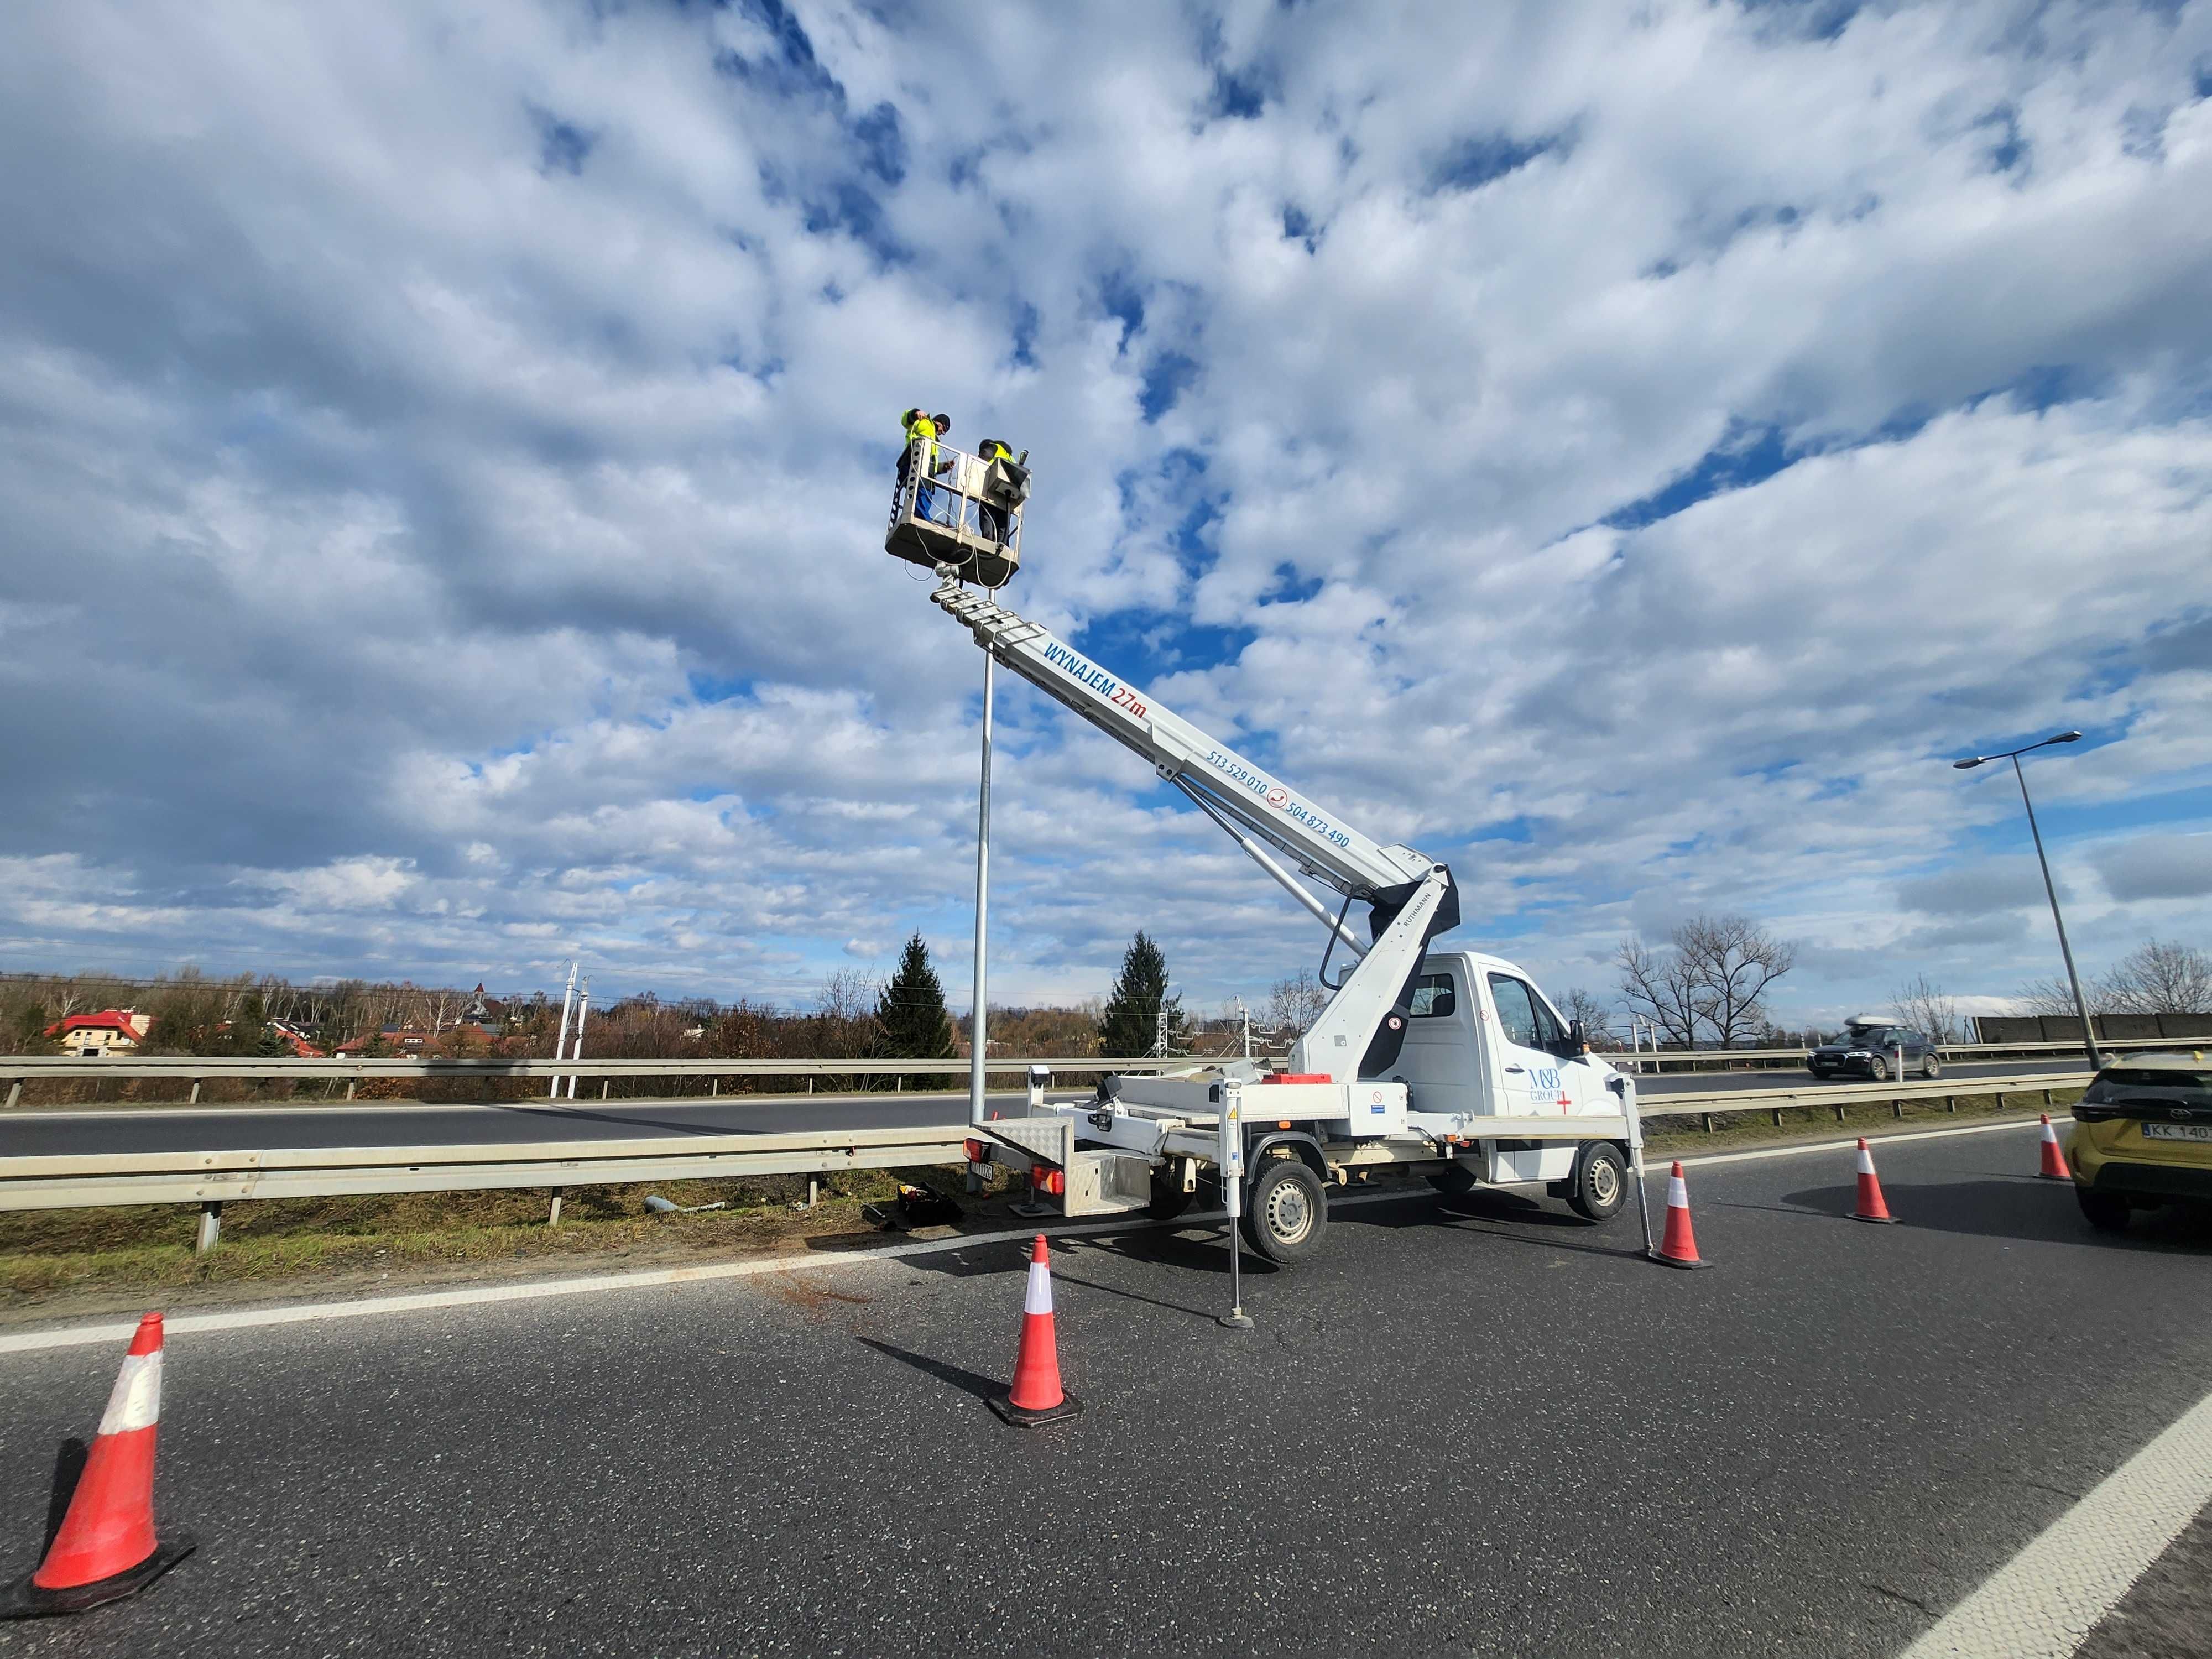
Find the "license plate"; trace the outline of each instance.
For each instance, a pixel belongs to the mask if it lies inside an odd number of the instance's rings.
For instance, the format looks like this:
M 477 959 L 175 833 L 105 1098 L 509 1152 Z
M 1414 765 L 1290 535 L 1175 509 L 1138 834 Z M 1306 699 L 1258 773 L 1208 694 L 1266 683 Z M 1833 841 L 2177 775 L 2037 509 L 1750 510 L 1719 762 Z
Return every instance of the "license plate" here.
M 2147 1139 L 2199 1142 L 2212 1143 L 2212 1126 L 2181 1125 L 2146 1121 L 2140 1126 L 2142 1136 Z

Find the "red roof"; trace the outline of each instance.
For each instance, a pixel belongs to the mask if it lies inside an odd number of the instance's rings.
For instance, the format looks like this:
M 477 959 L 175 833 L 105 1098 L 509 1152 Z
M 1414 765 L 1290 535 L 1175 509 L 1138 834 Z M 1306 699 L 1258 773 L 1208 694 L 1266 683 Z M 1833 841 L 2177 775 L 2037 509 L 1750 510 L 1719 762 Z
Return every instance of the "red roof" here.
M 121 1011 L 110 1010 L 97 1013 L 70 1015 L 46 1029 L 45 1035 L 52 1037 L 82 1030 L 107 1030 L 116 1031 L 135 1042 L 141 1033 L 144 1016 L 134 1016 Z

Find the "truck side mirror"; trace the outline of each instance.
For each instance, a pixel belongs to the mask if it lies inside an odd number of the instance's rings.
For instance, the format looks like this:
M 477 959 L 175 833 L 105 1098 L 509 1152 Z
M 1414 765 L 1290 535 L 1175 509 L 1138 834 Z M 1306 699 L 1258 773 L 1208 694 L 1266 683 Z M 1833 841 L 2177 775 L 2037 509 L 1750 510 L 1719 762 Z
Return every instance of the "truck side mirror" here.
M 1585 1023 L 1578 1018 L 1570 1022 L 1567 1042 L 1570 1055 L 1582 1054 L 1591 1051 Z

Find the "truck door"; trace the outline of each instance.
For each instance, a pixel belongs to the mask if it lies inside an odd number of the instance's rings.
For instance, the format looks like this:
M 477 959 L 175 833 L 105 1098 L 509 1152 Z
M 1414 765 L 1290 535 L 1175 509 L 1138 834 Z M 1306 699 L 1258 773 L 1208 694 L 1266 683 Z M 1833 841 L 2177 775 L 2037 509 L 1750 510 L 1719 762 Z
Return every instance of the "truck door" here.
M 1498 1062 L 1504 1086 L 1503 1109 L 1510 1114 L 1565 1117 L 1577 1109 L 1574 1085 L 1564 1073 L 1591 1069 L 1568 1066 L 1545 1045 L 1564 1046 L 1565 1030 L 1544 1000 L 1524 981 L 1509 973 L 1491 971 L 1486 982 L 1498 1014 L 1500 1036 Z M 1493 1180 L 1502 1181 L 1559 1181 L 1571 1172 L 1577 1148 L 1566 1142 L 1541 1145 L 1524 1140 L 1494 1141 Z
M 1561 1074 L 1561 1060 L 1544 1045 L 1563 1041 L 1565 1033 L 1545 1004 L 1522 979 L 1494 970 L 1488 975 L 1488 985 L 1498 1017 L 1500 1036 L 1499 1065 L 1505 1091 L 1504 1110 L 1512 1115 L 1559 1115 L 1571 1109 L 1572 1101 Z

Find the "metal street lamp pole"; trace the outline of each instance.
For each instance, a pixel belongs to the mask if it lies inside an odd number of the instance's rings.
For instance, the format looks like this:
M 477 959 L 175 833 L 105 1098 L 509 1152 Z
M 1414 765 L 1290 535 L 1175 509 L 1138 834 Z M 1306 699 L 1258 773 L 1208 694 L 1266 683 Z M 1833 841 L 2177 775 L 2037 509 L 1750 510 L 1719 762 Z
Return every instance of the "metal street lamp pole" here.
M 986 956 L 994 658 L 988 648 L 984 653 L 979 798 L 979 819 L 974 932 L 969 1123 L 980 1124 L 986 1121 Z
M 1953 763 L 1956 769 L 1971 769 L 1995 758 L 2010 759 L 2014 768 L 2053 915 L 2071 992 L 2082 1026 L 2086 1050 L 2093 1068 L 2101 1069 L 2103 1062 L 2069 944 L 2020 758 L 2021 755 L 2042 747 L 2077 742 L 2082 734 L 2075 729 L 2002 754 L 1974 757 Z

